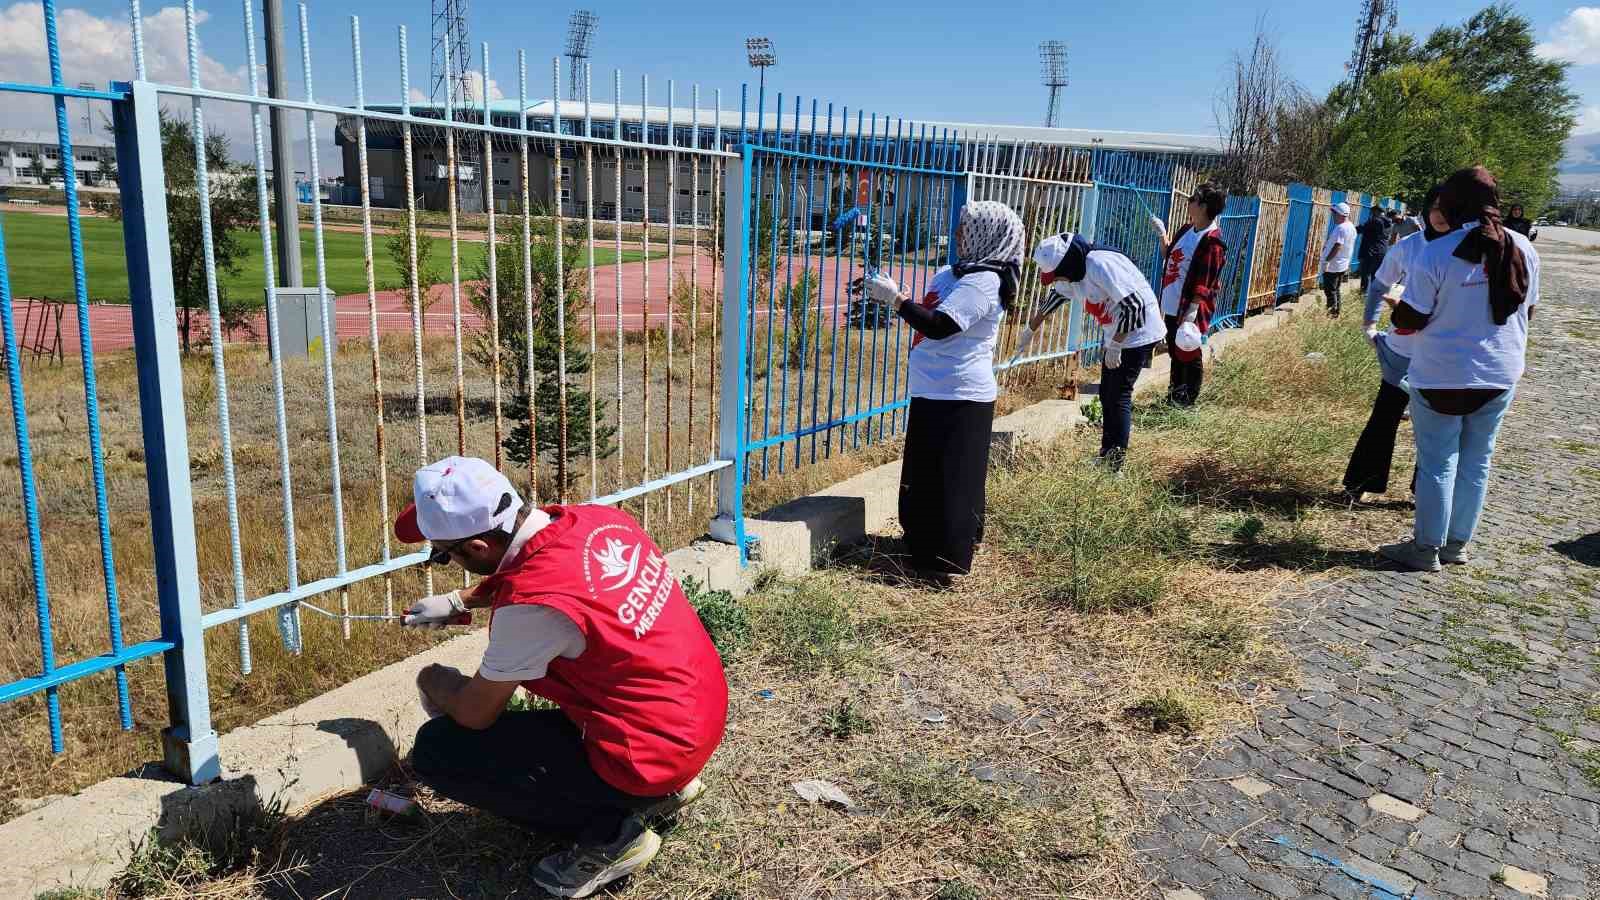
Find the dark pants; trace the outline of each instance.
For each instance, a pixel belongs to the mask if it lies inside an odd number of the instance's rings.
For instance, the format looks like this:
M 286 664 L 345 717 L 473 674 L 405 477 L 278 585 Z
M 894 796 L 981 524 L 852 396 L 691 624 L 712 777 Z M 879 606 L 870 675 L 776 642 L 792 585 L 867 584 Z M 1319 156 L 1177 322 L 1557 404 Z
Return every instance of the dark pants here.
M 1341 292 L 1346 273 L 1323 272 L 1322 277 L 1322 289 L 1325 296 L 1328 315 L 1336 318 L 1340 315 Z
M 487 730 L 463 728 L 447 716 L 436 717 L 419 728 L 412 754 L 413 769 L 422 781 L 447 798 L 491 813 L 536 831 L 586 844 L 606 844 L 618 838 L 624 822 L 636 810 L 655 801 L 622 792 L 601 779 L 592 769 L 576 726 L 559 709 L 503 713 Z
M 986 500 L 985 489 L 995 403 L 912 398 L 910 406 L 899 495 L 899 513 L 912 566 L 920 571 L 938 574 L 965 574 L 970 572 L 975 546 L 982 539 Z
M 1410 398 L 1404 389 L 1382 380 L 1369 418 L 1352 453 L 1343 481 L 1344 488 L 1350 492 L 1383 493 L 1387 491 L 1398 429 Z
M 1120 468 L 1130 441 L 1134 387 L 1140 371 L 1149 365 L 1155 346 L 1154 342 L 1145 346 L 1122 349 L 1121 364 L 1118 368 L 1103 367 L 1100 394 L 1103 413 L 1103 426 L 1100 456 L 1107 459 L 1115 468 Z
M 1192 406 L 1198 398 L 1203 378 L 1203 354 L 1193 360 L 1181 360 L 1177 358 L 1175 341 L 1178 324 L 1177 316 L 1165 316 L 1166 330 L 1166 342 L 1171 365 L 1168 398 L 1171 403 L 1181 406 Z

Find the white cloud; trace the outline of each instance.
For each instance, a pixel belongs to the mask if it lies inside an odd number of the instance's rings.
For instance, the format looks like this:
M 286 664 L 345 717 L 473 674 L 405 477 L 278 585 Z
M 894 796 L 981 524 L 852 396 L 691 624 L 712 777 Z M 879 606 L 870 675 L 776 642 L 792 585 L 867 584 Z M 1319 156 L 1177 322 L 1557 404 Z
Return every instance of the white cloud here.
M 474 105 L 482 102 L 483 94 L 483 79 L 481 71 L 472 71 L 467 73 L 467 82 L 473 98 Z M 429 103 L 429 94 L 420 87 L 412 86 L 407 94 L 411 103 Z M 496 79 L 491 78 L 488 82 L 488 96 L 491 101 L 504 99 L 506 96 Z
M 1590 105 L 1584 107 L 1579 111 L 1576 124 L 1573 131 L 1574 134 L 1585 134 L 1600 132 L 1600 105 Z
M 58 11 L 57 25 L 64 81 L 70 86 L 87 81 L 104 90 L 112 80 L 133 80 L 133 56 L 130 24 L 126 17 L 100 17 L 79 8 L 65 8 Z M 0 8 L 0 80 L 49 84 L 49 72 L 41 4 L 27 0 Z M 183 8 L 169 5 L 144 16 L 143 33 L 148 79 L 173 84 L 189 84 Z M 53 105 L 47 97 L 0 93 L 0 118 L 8 127 L 54 129 Z M 205 53 L 202 45 L 199 61 L 201 85 L 209 89 L 248 93 L 247 70 L 243 66 L 232 68 Z M 248 108 L 238 104 L 209 102 L 204 107 L 208 128 L 221 129 L 237 140 L 248 135 Z M 75 134 L 82 117 L 80 102 L 68 101 Z M 101 129 L 101 116 L 110 116 L 107 104 L 94 103 L 95 129 Z M 197 29 L 207 21 L 208 13 L 197 12 Z M 170 97 L 167 104 L 175 107 L 188 105 Z
M 1586 6 L 1572 9 L 1565 18 L 1552 27 L 1549 40 L 1537 45 L 1536 52 L 1542 56 L 1583 65 L 1600 63 L 1600 7 Z

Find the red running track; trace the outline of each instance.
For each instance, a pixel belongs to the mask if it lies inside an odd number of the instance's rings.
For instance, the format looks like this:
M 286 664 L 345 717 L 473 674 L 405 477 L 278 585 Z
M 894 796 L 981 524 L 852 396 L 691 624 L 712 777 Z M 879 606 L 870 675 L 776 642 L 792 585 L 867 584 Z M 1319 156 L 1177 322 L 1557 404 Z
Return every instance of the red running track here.
M 19 343 L 25 359 L 41 344 L 40 321 L 49 306 L 42 342 L 47 353 L 55 338 L 55 307 L 61 306 L 60 329 L 62 348 L 67 355 L 79 354 L 80 346 L 76 308 L 70 304 L 46 304 L 19 298 L 13 304 Z M 95 353 L 128 350 L 134 346 L 131 308 L 121 304 L 98 304 L 89 306 L 89 326 Z M 631 332 L 644 327 L 646 261 L 622 264 L 623 328 Z M 368 299 L 365 293 L 337 296 L 335 310 L 339 338 L 364 339 L 370 334 Z M 379 334 L 409 333 L 412 319 L 408 298 L 400 291 L 379 291 L 376 296 Z M 617 271 L 615 266 L 595 267 L 596 321 L 602 333 L 615 332 Z M 649 322 L 658 327 L 666 321 L 671 279 L 666 259 L 650 260 L 651 292 Z M 428 334 L 448 334 L 453 321 L 450 285 L 437 286 L 425 323 Z M 266 341 L 265 315 L 258 315 L 251 321 L 252 334 L 235 330 L 230 341 Z M 462 283 L 462 315 L 464 327 L 476 327 L 483 323 L 468 300 L 469 283 Z M 699 282 L 702 292 L 709 296 L 714 259 L 702 252 L 699 265 Z M 832 298 L 834 274 L 831 258 L 820 262 L 818 273 L 825 297 Z M 199 309 L 191 316 L 190 329 L 197 341 L 209 336 L 209 318 Z M 674 260 L 673 269 L 686 281 L 690 274 L 690 258 L 686 252 Z M 823 300 L 822 308 L 836 316 L 847 301 Z M 781 265 L 775 304 L 781 307 L 782 286 L 787 280 L 787 270 Z M 521 308 L 521 292 L 511 298 L 502 297 L 500 302 Z M 839 274 L 840 294 L 851 271 L 842 268 Z M 764 315 L 765 298 L 758 298 L 758 316 Z M 681 326 L 688 325 L 681 312 L 674 321 Z

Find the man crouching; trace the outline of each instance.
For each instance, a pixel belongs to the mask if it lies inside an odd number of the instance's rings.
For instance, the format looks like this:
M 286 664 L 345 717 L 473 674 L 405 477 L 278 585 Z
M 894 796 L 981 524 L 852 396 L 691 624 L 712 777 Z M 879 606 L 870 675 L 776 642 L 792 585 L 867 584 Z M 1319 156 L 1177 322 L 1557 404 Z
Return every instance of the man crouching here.
M 407 610 L 405 626 L 434 628 L 470 622 L 471 609 L 492 610 L 489 644 L 475 676 L 435 663 L 418 674 L 420 697 L 431 718 L 418 732 L 412 756 L 417 776 L 440 794 L 539 831 L 573 838 L 575 847 L 541 860 L 534 879 L 541 888 L 560 897 L 584 897 L 650 863 L 662 841 L 649 826 L 697 799 L 705 789 L 698 776 L 724 734 L 728 697 L 722 661 L 656 545 L 629 515 L 608 507 L 585 505 L 526 508 L 508 480 L 483 459 L 452 456 L 416 472 L 413 499 L 394 524 L 403 543 L 432 542 L 432 564 L 454 563 L 484 578 L 471 588 L 421 599 Z M 507 713 L 505 706 L 519 684 L 560 708 Z

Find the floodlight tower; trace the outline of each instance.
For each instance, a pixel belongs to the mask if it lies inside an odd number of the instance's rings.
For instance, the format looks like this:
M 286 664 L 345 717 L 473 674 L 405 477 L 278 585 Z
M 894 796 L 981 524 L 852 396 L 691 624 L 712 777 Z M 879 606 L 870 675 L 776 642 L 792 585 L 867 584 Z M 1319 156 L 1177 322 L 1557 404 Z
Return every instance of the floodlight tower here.
M 445 95 L 456 110 L 472 106 L 472 92 L 469 78 L 471 55 L 467 23 L 467 0 L 432 0 L 432 43 L 430 103 L 441 104 Z
M 584 81 L 586 70 L 586 64 L 591 54 L 592 41 L 599 19 L 592 10 L 580 9 L 572 13 L 569 19 L 569 27 L 564 54 L 569 60 L 569 99 L 576 100 L 586 95 Z
M 766 37 L 752 37 L 745 40 L 749 65 L 759 70 L 759 89 L 764 92 L 764 77 L 766 68 L 776 64 L 776 56 L 771 40 Z
M 1045 127 L 1057 127 L 1060 116 L 1060 103 L 1063 90 L 1068 85 L 1067 72 L 1067 50 L 1064 42 L 1057 40 L 1043 41 L 1039 46 L 1041 65 L 1041 83 L 1049 89 L 1045 122 Z

